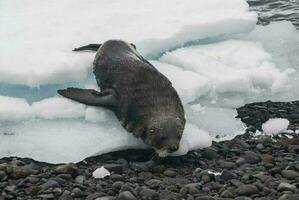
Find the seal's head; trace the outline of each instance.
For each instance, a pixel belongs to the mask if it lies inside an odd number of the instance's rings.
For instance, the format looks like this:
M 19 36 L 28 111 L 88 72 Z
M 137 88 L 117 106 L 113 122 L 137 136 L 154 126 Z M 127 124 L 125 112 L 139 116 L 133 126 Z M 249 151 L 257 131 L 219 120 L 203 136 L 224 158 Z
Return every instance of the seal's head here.
M 173 153 L 179 149 L 180 140 L 181 140 L 184 128 L 184 122 L 182 122 L 179 118 L 175 117 L 176 118 L 158 119 L 157 119 L 151 123 L 150 123 L 146 129 L 146 132 L 144 140 L 145 142 L 146 143 L 154 148 L 160 157 L 166 157 L 169 153 Z

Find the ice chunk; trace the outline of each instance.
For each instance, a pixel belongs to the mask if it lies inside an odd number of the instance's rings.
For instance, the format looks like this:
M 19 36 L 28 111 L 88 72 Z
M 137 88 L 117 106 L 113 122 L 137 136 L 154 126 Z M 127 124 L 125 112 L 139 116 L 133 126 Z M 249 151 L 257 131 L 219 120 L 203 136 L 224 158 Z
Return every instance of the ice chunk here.
M 237 114 L 236 110 L 227 108 L 216 107 L 208 106 L 201 106 L 197 104 L 194 104 L 196 105 L 192 105 L 189 109 L 187 109 L 189 114 L 188 118 L 190 122 L 196 125 L 202 129 L 207 130 L 210 136 L 214 137 L 217 136 L 223 137 L 236 136 L 236 135 L 244 133 L 244 125 L 240 120 L 235 118 Z
M 207 80 L 211 85 L 208 89 L 211 97 L 214 97 L 214 100 L 225 97 L 225 93 L 232 94 L 244 93 L 243 96 L 245 95 L 251 97 L 262 93 L 265 94 L 266 92 L 274 94 L 282 92 L 287 92 L 290 86 L 288 80 L 289 71 L 285 71 L 278 68 L 272 61 L 271 55 L 265 51 L 263 47 L 258 43 L 254 42 L 238 40 L 228 40 L 226 41 L 210 44 L 198 45 L 179 49 L 167 53 L 159 59 L 162 62 L 174 65 L 186 70 L 190 70 L 205 78 L 202 80 Z M 225 103 L 223 99 L 221 100 Z
M 78 118 L 85 117 L 85 107 L 87 107 L 83 104 L 81 104 L 63 97 L 53 97 L 51 98 L 45 99 L 41 101 L 33 103 L 32 107 L 36 115 L 36 117 L 46 119 L 54 119 L 73 118 Z
M 291 22 L 284 21 L 282 22 L 274 22 L 269 25 L 265 26 L 257 26 L 252 32 L 245 34 L 236 34 L 233 38 L 242 40 L 251 41 L 257 41 L 262 44 L 265 50 L 272 55 L 272 62 L 278 67 L 280 71 L 284 71 L 288 76 L 288 80 L 290 87 L 290 92 L 286 93 L 282 95 L 264 95 L 255 99 L 261 101 L 270 99 L 274 101 L 286 101 L 297 100 L 299 95 L 298 81 L 299 75 L 299 59 L 298 55 L 299 49 L 299 31 L 293 26 Z M 283 87 L 283 83 L 277 83 L 278 89 Z M 226 39 L 228 37 L 223 37 Z
M 262 129 L 265 134 L 277 134 L 286 131 L 289 125 L 289 121 L 287 119 L 279 118 L 273 118 L 271 119 L 270 119 L 262 125 Z
M 27 120 L 34 118 L 34 114 L 30 106 L 25 99 L 9 97 L 4 96 L 0 96 L 0 125 L 1 127 L 1 122 L 17 122 Z
M 135 138 L 132 134 L 125 131 L 121 126 L 119 122 L 113 119 L 109 119 L 109 123 L 92 123 L 79 119 L 50 120 L 38 119 L 37 119 L 13 125 L 0 126 L 0 157 L 8 157 L 12 156 L 25 157 L 29 157 L 41 161 L 53 163 L 70 162 L 78 162 L 89 156 L 98 155 L 114 151 L 137 148 L 138 149 L 149 148 L 141 139 Z M 200 130 L 194 125 L 187 123 L 182 142 L 182 147 L 178 153 L 181 155 L 191 150 L 208 146 L 211 144 L 211 138 L 206 131 Z
M 103 178 L 107 176 L 110 176 L 111 175 L 109 171 L 105 168 L 103 166 L 99 168 L 98 168 L 94 171 L 92 175 L 93 175 L 94 178 L 99 178 L 99 179 Z
M 94 54 L 86 53 L 75 53 L 71 51 L 74 47 L 91 43 L 101 43 L 109 39 L 122 39 L 136 44 L 138 49 L 146 56 L 155 56 L 168 49 L 172 49 L 190 41 L 227 34 L 245 32 L 252 30 L 256 23 L 256 14 L 249 11 L 249 7 L 245 0 L 227 0 L 224 5 L 223 0 L 188 0 L 184 1 L 178 0 L 152 0 L 144 3 L 138 0 L 117 0 L 112 2 L 107 0 L 82 2 L 78 0 L 62 0 L 58 3 L 50 0 L 39 1 L 25 0 L 21 2 L 14 0 L 2 0 L 0 10 L 0 83 L 6 83 L 26 85 L 33 87 L 47 84 L 62 83 L 85 80 L 91 72 Z

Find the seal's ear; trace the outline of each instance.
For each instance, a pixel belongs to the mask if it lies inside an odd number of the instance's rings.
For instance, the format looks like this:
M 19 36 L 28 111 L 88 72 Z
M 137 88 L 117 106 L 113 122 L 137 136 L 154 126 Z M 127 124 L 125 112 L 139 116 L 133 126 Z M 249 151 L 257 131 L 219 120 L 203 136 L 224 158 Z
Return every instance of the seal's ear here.
M 109 106 L 109 107 L 118 105 L 117 104 L 116 94 L 113 89 L 105 90 L 103 92 L 99 92 L 95 90 L 89 89 L 72 88 L 68 88 L 66 89 L 58 90 L 57 93 L 65 97 L 84 104 L 94 106 Z
M 137 50 L 136 45 L 132 43 L 130 43 L 131 47 L 132 45 L 134 49 Z

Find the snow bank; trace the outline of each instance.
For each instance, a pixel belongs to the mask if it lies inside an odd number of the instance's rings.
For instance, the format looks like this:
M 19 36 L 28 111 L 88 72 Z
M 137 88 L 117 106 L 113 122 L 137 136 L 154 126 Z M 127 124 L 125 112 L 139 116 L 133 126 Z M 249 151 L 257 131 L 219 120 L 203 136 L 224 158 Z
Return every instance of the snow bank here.
M 189 70 L 196 73 L 209 83 L 211 84 L 210 93 L 215 94 L 230 93 L 228 92 L 239 93 L 246 93 L 257 94 L 269 89 L 269 92 L 276 93 L 288 90 L 288 80 L 287 71 L 279 70 L 272 61 L 271 55 L 265 51 L 263 47 L 259 43 L 239 40 L 227 40 L 227 41 L 210 44 L 193 46 L 179 49 L 172 52 L 168 52 L 159 59 L 160 61 L 178 66 L 186 70 Z
M 4 96 L 0 96 L 0 125 L 1 127 L 1 122 L 17 122 L 25 120 L 28 120 L 34 117 L 34 114 L 30 106 L 25 99 L 8 97 Z
M 178 0 L 152 0 L 147 2 L 136 0 L 113 0 L 89 0 L 83 2 L 79 0 L 62 0 L 58 2 L 50 0 L 39 1 L 35 0 L 2 0 L 0 10 L 0 83 L 20 84 L 32 87 L 48 84 L 61 83 L 86 80 L 90 73 L 94 54 L 84 53 L 75 53 L 71 51 L 74 47 L 91 43 L 101 43 L 109 39 L 122 39 L 136 44 L 138 49 L 146 56 L 154 56 L 168 49 L 172 49 L 190 41 L 227 34 L 245 32 L 253 29 L 256 22 L 256 14 L 248 11 L 248 4 L 243 0 L 227 0 L 224 5 L 223 0 L 188 0 L 184 1 Z
M 65 98 L 59 97 L 52 97 L 54 98 L 49 98 L 32 104 L 32 108 L 34 111 L 36 115 L 36 117 L 44 119 L 55 119 L 74 118 L 80 118 L 85 116 L 85 107 L 87 107 L 83 104 L 78 103 Z
M 290 122 L 286 119 L 278 118 L 272 118 L 274 119 L 270 119 L 262 125 L 262 129 L 265 134 L 276 134 L 281 133 L 287 130 L 288 127 Z
M 122 128 L 117 120 L 109 117 L 109 123 L 94 123 L 85 121 L 80 119 L 56 120 L 47 120 L 37 119 L 13 125 L 0 126 L 0 157 L 18 156 L 19 157 L 29 157 L 41 161 L 53 163 L 72 162 L 78 162 L 89 156 L 102 154 L 115 151 L 138 148 L 136 149 L 149 148 L 139 139 L 135 138 L 132 134 L 128 133 Z M 205 147 L 211 145 L 211 138 L 206 131 L 201 130 L 191 124 L 187 123 L 183 138 L 181 141 L 181 147 L 175 155 L 181 155 L 191 150 L 201 147 Z

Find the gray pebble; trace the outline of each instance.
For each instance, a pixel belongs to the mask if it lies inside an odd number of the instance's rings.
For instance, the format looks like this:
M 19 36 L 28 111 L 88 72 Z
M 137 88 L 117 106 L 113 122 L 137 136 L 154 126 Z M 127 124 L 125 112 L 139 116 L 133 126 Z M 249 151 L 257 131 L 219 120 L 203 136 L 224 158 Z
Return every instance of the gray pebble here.
M 79 188 L 74 188 L 72 191 L 71 196 L 78 198 L 76 197 L 82 197 L 83 195 L 83 193 L 81 189 Z
M 279 184 L 277 188 L 279 192 L 280 191 L 290 191 L 294 192 L 296 190 L 296 186 L 289 183 L 283 182 Z
M 293 170 L 282 170 L 281 173 L 284 178 L 289 179 L 291 180 L 296 178 L 299 177 L 299 173 Z
M 135 196 L 130 192 L 129 191 L 125 191 L 121 193 L 120 193 L 118 197 L 118 200 L 137 200 Z
M 171 177 L 175 177 L 177 174 L 177 172 L 171 169 L 166 169 L 168 170 L 165 170 L 163 174 L 166 176 Z
M 79 170 L 78 169 L 75 165 L 75 164 L 70 163 L 68 164 L 60 165 L 54 168 L 54 172 L 58 174 L 69 174 L 74 177 L 78 175 L 79 174 Z
M 245 185 L 240 185 L 236 190 L 237 194 L 242 195 L 247 195 L 245 196 L 249 195 L 248 196 L 250 195 L 259 193 L 259 192 L 258 188 L 254 185 L 250 184 L 243 184 Z
M 156 179 L 152 179 L 150 180 L 145 182 L 146 185 L 150 187 L 148 188 L 155 189 L 153 188 L 158 188 L 159 186 L 162 182 L 162 181 Z
M 142 189 L 139 194 L 139 197 L 140 195 L 141 199 L 148 200 L 158 200 L 160 199 L 159 195 L 160 194 L 154 191 L 155 190 L 147 189 Z
M 49 189 L 50 188 L 56 188 L 60 186 L 58 182 L 54 180 L 51 179 L 49 180 L 45 183 L 41 185 L 42 190 L 44 191 Z

